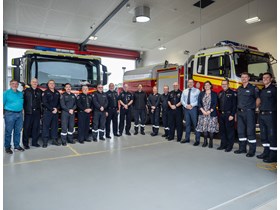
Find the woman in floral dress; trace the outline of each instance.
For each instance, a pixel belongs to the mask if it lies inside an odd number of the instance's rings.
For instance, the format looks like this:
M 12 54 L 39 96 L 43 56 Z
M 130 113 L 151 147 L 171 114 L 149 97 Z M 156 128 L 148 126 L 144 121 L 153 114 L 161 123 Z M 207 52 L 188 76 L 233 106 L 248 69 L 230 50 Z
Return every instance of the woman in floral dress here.
M 202 146 L 202 147 L 206 147 L 208 144 L 208 139 L 207 141 L 208 136 L 210 137 L 209 144 L 209 148 L 213 148 L 213 141 L 214 133 L 218 133 L 219 129 L 216 106 L 217 106 L 217 95 L 216 93 L 212 91 L 212 85 L 210 81 L 206 81 L 204 84 L 204 91 L 201 92 L 198 98 L 198 104 L 199 112 L 198 123 L 196 129 L 196 131 L 203 133 L 204 133 L 204 142 Z

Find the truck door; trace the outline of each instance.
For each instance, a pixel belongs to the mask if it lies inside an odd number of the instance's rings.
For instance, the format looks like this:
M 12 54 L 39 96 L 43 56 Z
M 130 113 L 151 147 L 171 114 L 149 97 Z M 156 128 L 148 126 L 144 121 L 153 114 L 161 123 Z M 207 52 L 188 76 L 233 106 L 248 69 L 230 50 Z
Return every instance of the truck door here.
M 163 89 L 164 85 L 168 85 L 170 90 L 172 89 L 172 86 L 174 82 L 178 82 L 178 68 L 174 68 L 176 69 L 158 70 L 157 73 L 157 83 L 158 91 L 161 95 L 163 93 Z

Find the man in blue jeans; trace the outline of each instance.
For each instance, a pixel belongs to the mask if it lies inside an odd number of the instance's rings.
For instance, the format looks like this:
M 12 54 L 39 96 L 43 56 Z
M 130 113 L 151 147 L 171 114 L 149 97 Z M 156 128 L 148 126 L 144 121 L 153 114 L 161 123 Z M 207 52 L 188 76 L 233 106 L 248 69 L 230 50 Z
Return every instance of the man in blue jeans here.
M 18 86 L 19 86 L 18 81 L 14 80 L 10 80 L 10 89 L 4 92 L 3 103 L 4 110 L 5 112 L 4 116 L 5 122 L 5 149 L 6 153 L 11 154 L 13 154 L 13 151 L 11 149 L 11 142 L 12 132 L 13 134 L 14 149 L 20 151 L 24 151 L 24 150 L 20 145 L 20 134 L 22 129 L 23 123 L 23 116 L 22 112 L 23 108 L 23 93 L 17 90 Z
M 188 83 L 188 88 L 184 90 L 181 97 L 181 101 L 183 108 L 185 117 L 186 125 L 186 135 L 185 140 L 181 141 L 181 143 L 190 143 L 190 139 L 191 125 L 193 125 L 195 129 L 197 125 L 198 113 L 197 109 L 198 101 L 198 97 L 200 93 L 200 90 L 194 87 L 194 80 L 189 78 Z M 198 146 L 200 142 L 200 133 L 195 131 L 195 141 L 194 146 Z

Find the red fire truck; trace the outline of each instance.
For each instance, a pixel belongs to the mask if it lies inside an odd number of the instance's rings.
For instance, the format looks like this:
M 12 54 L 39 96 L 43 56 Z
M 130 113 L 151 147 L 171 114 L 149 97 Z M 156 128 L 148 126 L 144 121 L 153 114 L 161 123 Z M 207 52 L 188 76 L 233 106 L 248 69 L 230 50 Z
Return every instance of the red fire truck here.
M 190 56 L 185 65 L 170 64 L 155 65 L 124 72 L 123 82 L 129 84 L 130 91 L 136 91 L 137 85 L 142 83 L 144 91 L 148 93 L 152 92 L 152 87 L 156 85 L 160 93 L 162 93 L 163 85 L 169 85 L 172 90 L 172 82 L 178 82 L 181 90 L 186 88 L 188 78 L 193 78 L 195 82 L 195 86 L 201 90 L 204 82 L 208 80 L 213 84 L 213 90 L 217 92 L 221 91 L 221 82 L 224 78 L 228 78 L 230 82 L 230 88 L 237 89 L 241 84 L 240 76 L 242 72 L 246 72 L 250 73 L 251 83 L 261 88 L 263 87 L 262 80 L 262 74 L 265 72 L 269 72 L 273 74 L 272 66 L 276 61 L 271 54 L 267 53 L 261 52 L 255 47 L 250 46 L 226 40 L 218 43 L 215 46 L 199 50 L 195 55 Z

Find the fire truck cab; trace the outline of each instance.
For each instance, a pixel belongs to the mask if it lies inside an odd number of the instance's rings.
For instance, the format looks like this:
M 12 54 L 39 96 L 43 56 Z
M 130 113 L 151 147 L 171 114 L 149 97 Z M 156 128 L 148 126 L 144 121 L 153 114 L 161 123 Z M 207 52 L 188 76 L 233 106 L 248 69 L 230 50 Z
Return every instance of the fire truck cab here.
M 31 78 L 37 78 L 39 82 L 39 87 L 44 91 L 47 87 L 47 82 L 51 79 L 55 80 L 57 89 L 61 92 L 65 83 L 70 83 L 72 86 L 73 93 L 77 94 L 80 92 L 82 84 L 87 84 L 91 93 L 95 90 L 98 83 L 107 84 L 108 75 L 106 66 L 101 64 L 101 59 L 92 55 L 78 54 L 68 50 L 60 50 L 53 48 L 46 48 L 40 47 L 37 49 L 27 50 L 22 57 L 12 59 L 12 77 L 17 80 L 27 85 L 30 84 Z
M 244 45 L 236 42 L 228 41 L 221 41 L 214 46 L 209 48 L 203 49 L 196 53 L 188 64 L 188 69 L 187 78 L 193 78 L 195 82 L 196 87 L 202 89 L 203 83 L 208 80 L 213 84 L 213 90 L 217 92 L 221 91 L 221 82 L 225 77 L 229 80 L 231 89 L 237 89 L 241 85 L 241 81 L 240 77 L 242 72 L 248 72 L 250 76 L 250 82 L 260 88 L 264 87 L 263 86 L 262 81 L 262 77 L 263 73 L 268 72 L 273 74 L 271 62 L 274 58 L 268 53 L 261 52 L 255 47 Z

